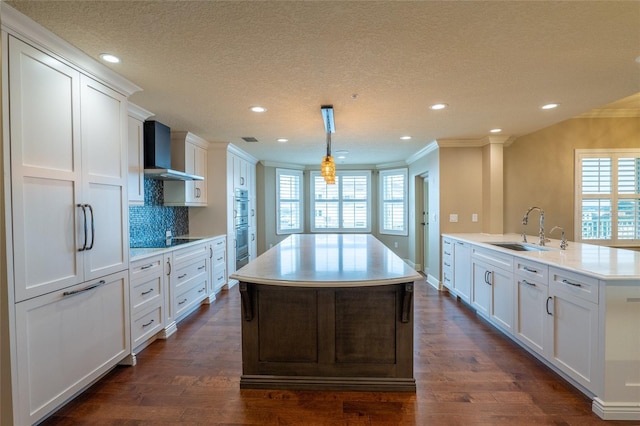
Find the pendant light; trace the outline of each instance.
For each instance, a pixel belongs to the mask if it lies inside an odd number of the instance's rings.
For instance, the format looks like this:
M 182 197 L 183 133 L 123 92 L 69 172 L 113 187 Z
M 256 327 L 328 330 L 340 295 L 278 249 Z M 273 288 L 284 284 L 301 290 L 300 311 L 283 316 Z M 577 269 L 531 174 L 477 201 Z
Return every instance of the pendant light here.
M 323 157 L 321 164 L 321 174 L 327 184 L 335 184 L 335 163 L 333 158 L 331 155 L 331 133 L 335 132 L 333 109 L 333 105 L 322 105 L 321 110 L 326 133 L 326 143 L 327 147 L 326 156 Z

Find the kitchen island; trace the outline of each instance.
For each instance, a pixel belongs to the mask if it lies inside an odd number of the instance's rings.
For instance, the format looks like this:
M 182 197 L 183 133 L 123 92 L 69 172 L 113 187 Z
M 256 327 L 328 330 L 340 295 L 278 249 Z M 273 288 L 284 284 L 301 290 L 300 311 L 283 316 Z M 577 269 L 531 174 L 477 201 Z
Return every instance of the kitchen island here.
M 364 234 L 297 234 L 291 236 L 230 276 L 238 280 L 242 303 L 242 344 L 243 372 L 240 382 L 240 388 L 317 390 L 415 391 L 416 387 L 413 375 L 413 308 L 412 301 L 414 282 L 424 278 L 373 236 Z

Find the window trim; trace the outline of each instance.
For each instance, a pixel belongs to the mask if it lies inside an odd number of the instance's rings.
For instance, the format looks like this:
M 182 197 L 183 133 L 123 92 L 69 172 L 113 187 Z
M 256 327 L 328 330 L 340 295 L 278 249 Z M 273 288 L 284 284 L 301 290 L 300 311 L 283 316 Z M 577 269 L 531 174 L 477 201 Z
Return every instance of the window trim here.
M 408 169 L 406 168 L 382 170 L 379 173 L 378 183 L 379 191 L 378 199 L 379 209 L 378 222 L 379 234 L 384 235 L 391 235 L 408 236 Z M 402 175 L 404 180 L 403 193 L 403 197 L 402 201 L 395 201 L 398 203 L 402 202 L 404 221 L 402 230 L 393 230 L 384 228 L 385 220 L 385 203 L 387 202 L 384 198 L 384 181 L 386 176 L 397 176 Z
M 301 170 L 297 170 L 280 168 L 276 168 L 276 203 L 275 207 L 276 211 L 276 235 L 286 235 L 304 232 L 304 172 Z M 280 175 L 293 176 L 299 178 L 299 198 L 298 200 L 300 207 L 298 215 L 299 227 L 294 229 L 281 229 L 280 225 L 281 213 L 280 202 L 281 204 L 280 193 Z
M 619 247 L 635 247 L 640 243 L 640 239 L 618 239 L 618 203 L 619 199 L 636 198 L 632 196 L 620 195 L 618 192 L 618 167 L 617 160 L 621 157 L 627 157 L 640 158 L 640 149 L 632 148 L 621 148 L 619 149 L 576 149 L 574 153 L 574 240 L 581 243 Z M 589 198 L 606 199 L 610 200 L 611 206 L 612 234 L 610 239 L 582 239 L 582 201 Z M 582 160 L 585 158 L 607 158 L 611 159 L 611 194 L 600 194 L 596 197 L 584 197 L 582 193 Z M 615 219 L 615 227 L 613 222 Z
M 315 204 L 316 200 L 314 186 L 315 178 L 321 176 L 320 171 L 311 171 L 309 181 L 310 207 L 309 211 L 310 221 L 310 230 L 314 233 L 372 233 L 372 189 L 371 170 L 351 170 L 349 171 L 337 171 L 336 175 L 339 188 L 339 198 L 337 202 L 339 203 L 339 228 L 315 228 Z M 367 196 L 366 200 L 367 220 L 367 228 L 342 228 L 342 215 L 343 207 L 342 188 L 342 176 L 365 176 L 367 180 Z

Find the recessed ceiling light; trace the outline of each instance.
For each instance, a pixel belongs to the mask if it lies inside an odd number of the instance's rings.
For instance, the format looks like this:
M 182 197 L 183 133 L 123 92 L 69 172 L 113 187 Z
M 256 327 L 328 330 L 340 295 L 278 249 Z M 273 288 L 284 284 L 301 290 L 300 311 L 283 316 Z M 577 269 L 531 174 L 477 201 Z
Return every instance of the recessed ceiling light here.
M 120 58 L 114 55 L 106 53 L 103 53 L 99 55 L 100 58 L 106 62 L 113 63 L 120 63 Z
M 541 105 L 541 109 L 545 110 L 557 108 L 559 104 L 553 103 L 548 103 L 550 104 L 546 104 L 542 106 Z
M 266 108 L 259 106 L 251 106 L 249 109 L 254 112 L 261 113 L 266 112 L 267 110 Z
M 288 142 L 288 139 L 284 138 L 279 138 L 278 137 L 277 142 L 284 143 Z
M 430 109 L 435 110 L 441 110 L 446 108 L 447 106 L 448 105 L 443 103 L 439 103 L 430 106 Z
M 348 150 L 337 150 L 339 151 L 335 151 L 334 153 L 338 159 L 345 159 L 349 152 Z
M 490 132 L 493 133 L 499 133 L 503 130 L 499 128 L 493 128 L 495 129 L 491 129 Z
M 400 137 L 401 140 L 408 140 L 412 139 L 412 137 L 407 135 L 405 136 Z

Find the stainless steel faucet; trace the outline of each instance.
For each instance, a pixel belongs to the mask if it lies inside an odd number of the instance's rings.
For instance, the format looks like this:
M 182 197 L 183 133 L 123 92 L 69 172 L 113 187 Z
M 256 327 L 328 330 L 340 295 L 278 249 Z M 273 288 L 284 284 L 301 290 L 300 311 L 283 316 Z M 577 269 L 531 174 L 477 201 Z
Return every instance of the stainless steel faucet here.
M 522 220 L 523 225 L 528 225 L 528 217 L 531 211 L 538 210 L 540 215 L 539 228 L 539 240 L 538 244 L 541 246 L 545 246 L 546 241 L 547 242 L 551 240 L 546 239 L 544 231 L 544 211 L 540 208 L 535 206 L 528 209 L 524 216 Z M 522 238 L 524 238 L 526 243 L 526 235 Z
M 561 232 L 561 237 L 560 248 L 561 250 L 565 250 L 567 248 L 568 244 L 565 233 L 565 231 L 562 227 L 556 226 L 549 231 L 550 235 L 554 230 L 559 229 Z

